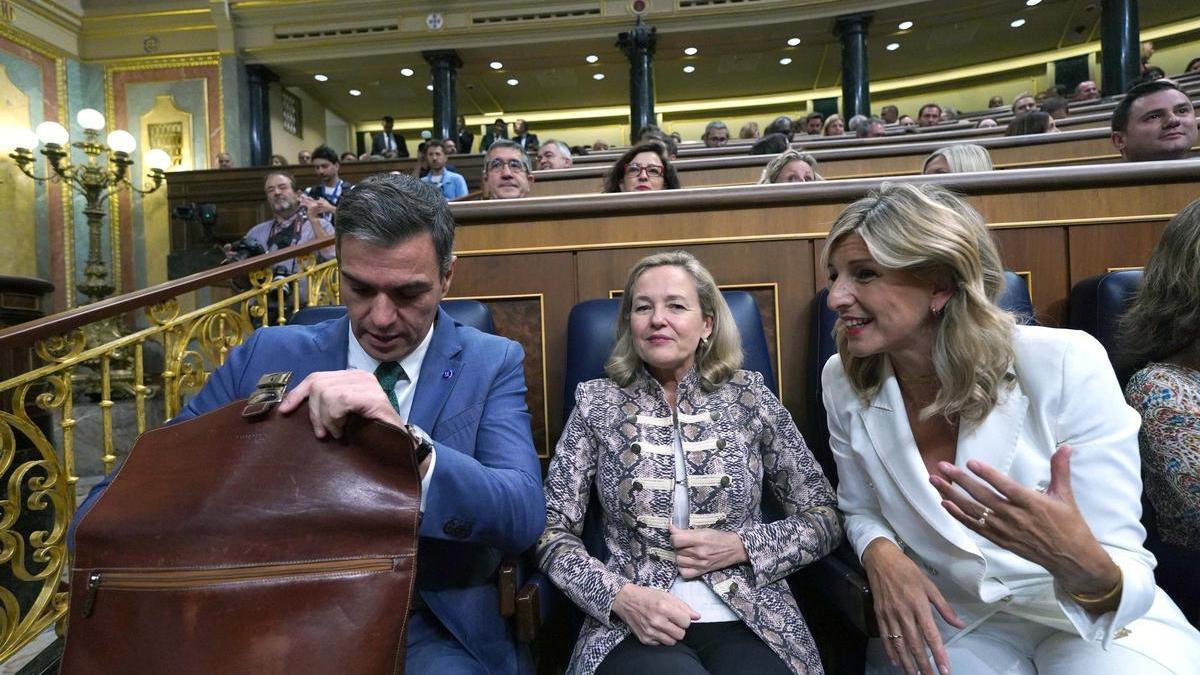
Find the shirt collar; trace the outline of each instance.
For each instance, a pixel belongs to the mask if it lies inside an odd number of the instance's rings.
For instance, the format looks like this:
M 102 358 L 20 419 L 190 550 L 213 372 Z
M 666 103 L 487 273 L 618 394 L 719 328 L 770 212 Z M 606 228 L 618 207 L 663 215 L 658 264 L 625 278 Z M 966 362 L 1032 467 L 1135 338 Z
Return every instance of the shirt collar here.
M 418 378 L 422 364 L 430 346 L 436 326 L 436 319 L 422 341 L 411 353 L 399 361 L 410 382 L 415 382 Z M 349 333 L 347 361 L 348 368 L 353 369 L 365 370 L 372 373 L 377 369 L 381 362 L 367 353 L 355 337 L 352 326 L 347 329 Z

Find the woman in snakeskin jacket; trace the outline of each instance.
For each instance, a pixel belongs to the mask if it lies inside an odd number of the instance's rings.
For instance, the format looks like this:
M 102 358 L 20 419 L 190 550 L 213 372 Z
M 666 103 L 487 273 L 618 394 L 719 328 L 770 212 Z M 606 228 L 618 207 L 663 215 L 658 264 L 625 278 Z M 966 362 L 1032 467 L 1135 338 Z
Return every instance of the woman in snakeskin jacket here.
M 763 383 L 761 374 L 738 369 L 742 356 L 740 338 L 728 308 L 708 271 L 689 253 L 673 252 L 648 256 L 633 267 L 623 293 L 614 349 L 605 367 L 608 378 L 582 383 L 546 479 L 547 527 L 538 544 L 539 566 L 587 615 L 568 668 L 569 673 L 625 673 L 638 671 L 671 673 L 822 673 L 818 651 L 784 578 L 827 553 L 841 542 L 842 530 L 833 492 L 788 412 Z M 593 489 L 603 512 L 603 537 L 610 553 L 607 562 L 591 557 L 579 538 Z M 784 518 L 766 523 L 760 506 L 765 488 L 782 507 Z

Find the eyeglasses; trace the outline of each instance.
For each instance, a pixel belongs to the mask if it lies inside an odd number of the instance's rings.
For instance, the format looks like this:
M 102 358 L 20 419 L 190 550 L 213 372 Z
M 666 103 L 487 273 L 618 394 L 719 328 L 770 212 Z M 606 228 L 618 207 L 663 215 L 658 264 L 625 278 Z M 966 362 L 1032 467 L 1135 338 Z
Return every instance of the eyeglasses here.
M 625 174 L 630 177 L 638 176 L 644 170 L 648 178 L 662 178 L 664 174 L 664 167 L 660 165 L 645 165 L 634 163 L 630 163 L 625 168 Z
M 507 166 L 512 172 L 526 172 L 526 164 L 520 159 L 510 159 L 506 160 L 497 158 L 488 162 L 486 166 L 487 170 L 491 172 L 497 172 L 501 171 L 503 167 Z

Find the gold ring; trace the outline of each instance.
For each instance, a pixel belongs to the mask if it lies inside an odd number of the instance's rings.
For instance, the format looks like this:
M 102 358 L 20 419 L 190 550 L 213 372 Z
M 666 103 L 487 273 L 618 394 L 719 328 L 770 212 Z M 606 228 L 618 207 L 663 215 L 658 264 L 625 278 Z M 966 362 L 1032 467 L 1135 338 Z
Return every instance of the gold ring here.
M 995 512 L 988 507 L 984 507 L 983 511 L 977 519 L 978 527 L 985 527 L 987 523 L 987 519 Z
M 887 639 L 892 640 L 903 639 L 903 636 L 900 634 L 891 634 L 886 636 Z

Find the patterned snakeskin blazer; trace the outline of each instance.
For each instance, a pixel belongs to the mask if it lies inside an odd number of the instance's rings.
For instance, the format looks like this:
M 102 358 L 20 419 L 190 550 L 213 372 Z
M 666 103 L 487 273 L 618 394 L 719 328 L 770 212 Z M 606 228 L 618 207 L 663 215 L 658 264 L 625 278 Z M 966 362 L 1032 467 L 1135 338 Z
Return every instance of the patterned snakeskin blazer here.
M 750 562 L 702 575 L 705 583 L 796 673 L 822 673 L 817 649 L 784 578 L 827 553 L 841 542 L 842 528 L 834 493 L 787 411 L 765 386 L 761 374 L 742 370 L 714 392 L 704 392 L 694 369 L 677 386 L 677 415 L 673 415 L 660 385 L 644 371 L 625 389 L 604 378 L 579 385 L 576 406 L 559 441 L 546 481 L 547 527 L 538 544 L 539 567 L 587 614 L 567 672 L 590 675 L 631 629 L 610 611 L 617 591 L 627 582 L 667 590 L 678 575 L 668 531 L 676 472 L 673 433 L 677 424 L 687 463 L 691 527 L 712 527 L 740 535 Z M 603 536 L 611 555 L 606 564 L 590 556 L 579 538 L 592 489 L 596 490 L 603 509 Z M 764 486 L 772 491 L 786 518 L 765 524 L 760 506 Z

